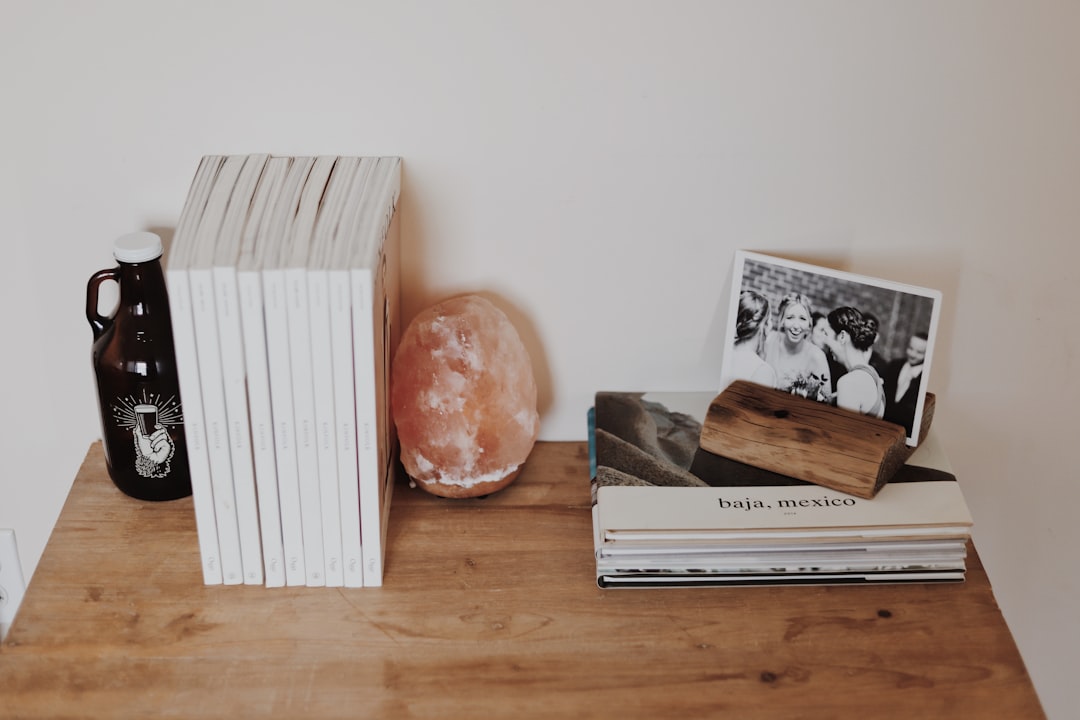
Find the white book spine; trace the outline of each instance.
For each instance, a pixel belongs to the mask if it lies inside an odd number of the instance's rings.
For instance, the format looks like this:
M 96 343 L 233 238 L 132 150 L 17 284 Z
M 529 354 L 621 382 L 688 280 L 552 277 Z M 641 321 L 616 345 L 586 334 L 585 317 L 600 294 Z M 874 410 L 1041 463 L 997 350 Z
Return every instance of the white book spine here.
M 278 484 L 278 494 L 285 561 L 286 585 L 306 585 L 306 570 L 298 473 L 292 394 L 288 327 L 285 296 L 284 270 L 267 270 L 262 272 L 265 311 L 264 313 L 269 380 L 273 421 L 273 431 Z
M 382 586 L 387 523 L 394 484 L 391 464 L 393 433 L 388 393 L 390 365 L 397 324 L 398 266 L 397 227 L 394 220 L 400 188 L 399 164 L 395 158 L 381 158 L 380 168 L 385 160 L 391 163 L 380 188 L 378 216 L 375 220 L 373 242 L 365 251 L 366 259 L 362 266 L 352 268 L 350 276 L 353 294 L 354 354 L 358 461 L 365 586 Z
M 353 357 L 351 301 L 349 273 L 345 270 L 331 270 L 329 274 L 330 325 L 333 381 L 335 393 L 335 415 L 337 438 L 340 517 L 343 553 L 344 583 L 346 587 L 362 587 L 364 582 L 356 442 L 355 403 Z
M 222 584 L 223 580 L 206 437 L 188 279 L 186 271 L 166 270 L 173 333 L 174 347 L 183 410 L 185 439 L 188 455 L 194 510 L 204 583 L 208 585 Z
M 375 350 L 372 299 L 372 273 L 366 269 L 352 269 L 350 278 L 351 283 L 353 314 L 354 377 L 356 404 L 356 441 L 358 464 L 360 511 L 365 586 L 380 586 L 382 582 L 382 547 L 380 510 L 381 474 L 378 467 L 376 383 L 374 355 Z
M 273 438 L 273 425 L 266 351 L 266 339 L 263 321 L 263 306 L 260 274 L 256 271 L 239 271 L 237 275 L 245 363 L 247 375 L 248 403 L 252 450 L 257 493 L 259 521 L 263 551 L 265 581 L 266 587 L 280 587 L 286 584 L 284 550 L 282 536 L 275 453 Z
M 216 267 L 212 270 L 216 294 L 215 298 L 227 420 L 227 426 L 245 584 L 260 585 L 264 582 L 264 563 L 262 552 L 247 400 L 246 373 L 236 272 L 233 267 Z
M 307 584 L 311 586 L 325 586 L 318 459 L 315 432 L 314 399 L 310 350 L 310 337 L 307 296 L 306 268 L 287 268 L 285 272 L 286 308 L 287 312 L 295 430 L 301 513 Z
M 224 584 L 242 584 L 244 577 L 227 429 L 227 421 L 214 301 L 213 272 L 208 268 L 188 270 L 191 295 L 191 302 L 207 441 L 207 447 L 213 491 Z
M 342 530 L 338 483 L 338 466 L 335 414 L 334 381 L 331 354 L 331 340 L 328 272 L 324 270 L 308 270 L 308 291 L 313 391 L 315 404 L 315 439 L 317 446 L 319 486 L 326 586 L 344 586 Z

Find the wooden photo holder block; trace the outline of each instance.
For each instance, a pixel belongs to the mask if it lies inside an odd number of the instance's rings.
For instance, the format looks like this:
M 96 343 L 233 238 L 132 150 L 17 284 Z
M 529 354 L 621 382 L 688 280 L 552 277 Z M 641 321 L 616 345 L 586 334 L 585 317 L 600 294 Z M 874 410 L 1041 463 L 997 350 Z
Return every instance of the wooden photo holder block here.
M 700 442 L 701 448 L 722 457 L 864 498 L 872 498 L 904 463 L 914 450 L 906 445 L 904 428 L 896 424 L 744 381 L 735 381 L 712 401 L 703 425 Z M 934 409 L 933 396 L 927 393 L 920 436 L 925 437 Z

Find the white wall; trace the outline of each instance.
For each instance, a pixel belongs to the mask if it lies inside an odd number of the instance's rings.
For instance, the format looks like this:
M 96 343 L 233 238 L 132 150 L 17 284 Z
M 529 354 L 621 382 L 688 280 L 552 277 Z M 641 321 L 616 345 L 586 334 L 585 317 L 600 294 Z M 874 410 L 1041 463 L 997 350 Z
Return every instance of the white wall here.
M 494 295 L 518 324 L 534 353 L 541 383 L 544 439 L 584 439 L 584 411 L 597 389 L 696 389 L 712 387 L 718 375 L 723 304 L 734 249 L 757 249 L 944 290 L 945 303 L 931 388 L 938 396 L 937 420 L 975 514 L 977 547 L 1051 717 L 1067 717 L 1078 699 L 1071 673 L 1079 642 L 1077 560 L 1075 407 L 1080 404 L 1077 283 L 1080 183 L 1080 4 L 1069 2 L 434 2 L 7 2 L 0 27 L 0 245 L 6 262 L 4 339 L 0 356 L 0 527 L 15 527 L 27 573 L 35 567 L 85 450 L 99 432 L 83 307 L 87 277 L 110 262 L 111 240 L 132 229 L 173 228 L 200 155 L 233 152 L 399 154 L 404 157 L 407 314 L 449 294 L 472 290 Z

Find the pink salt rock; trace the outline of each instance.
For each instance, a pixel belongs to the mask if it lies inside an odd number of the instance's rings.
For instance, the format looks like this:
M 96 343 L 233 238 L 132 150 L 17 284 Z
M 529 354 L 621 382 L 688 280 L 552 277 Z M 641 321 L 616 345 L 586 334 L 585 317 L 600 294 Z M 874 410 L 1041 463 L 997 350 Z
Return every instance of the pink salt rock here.
M 538 436 L 537 390 L 529 356 L 515 328 L 504 313 L 483 297 L 468 295 L 447 300 L 419 313 L 403 334 L 392 367 L 391 402 L 401 447 L 401 460 L 408 474 L 424 489 L 439 496 L 461 498 L 487 495 L 508 485 L 517 477 Z

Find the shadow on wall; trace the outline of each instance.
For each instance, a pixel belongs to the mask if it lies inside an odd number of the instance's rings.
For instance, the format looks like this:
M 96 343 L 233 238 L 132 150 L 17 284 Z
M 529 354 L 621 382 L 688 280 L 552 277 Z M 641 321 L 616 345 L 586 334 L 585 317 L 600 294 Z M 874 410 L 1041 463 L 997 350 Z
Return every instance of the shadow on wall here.
M 175 227 L 154 226 L 146 228 L 146 231 L 156 234 L 161 238 L 163 246 L 163 255 L 164 256 L 166 268 L 175 233 Z

